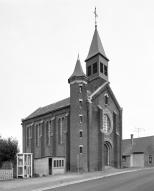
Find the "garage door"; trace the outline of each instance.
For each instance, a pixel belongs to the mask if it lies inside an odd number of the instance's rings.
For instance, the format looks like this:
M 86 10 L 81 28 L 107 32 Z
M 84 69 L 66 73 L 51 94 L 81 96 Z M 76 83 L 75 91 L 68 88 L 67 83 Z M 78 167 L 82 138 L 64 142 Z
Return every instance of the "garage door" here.
M 144 154 L 133 154 L 132 157 L 133 160 L 131 161 L 133 162 L 132 166 L 135 167 L 144 167 Z

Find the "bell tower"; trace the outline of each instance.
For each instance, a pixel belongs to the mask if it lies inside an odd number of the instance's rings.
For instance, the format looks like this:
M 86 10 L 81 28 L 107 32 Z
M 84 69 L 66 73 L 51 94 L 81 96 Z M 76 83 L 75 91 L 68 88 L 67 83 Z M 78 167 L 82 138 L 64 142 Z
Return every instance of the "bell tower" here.
M 96 16 L 97 18 L 96 9 L 95 7 L 95 29 L 94 33 L 90 47 L 88 55 L 85 61 L 86 63 L 86 74 L 88 78 L 88 81 L 90 88 L 95 89 L 95 88 L 91 86 L 95 86 L 96 88 L 101 85 L 105 82 L 108 81 L 108 62 L 109 60 L 106 55 L 97 29 L 97 28 Z

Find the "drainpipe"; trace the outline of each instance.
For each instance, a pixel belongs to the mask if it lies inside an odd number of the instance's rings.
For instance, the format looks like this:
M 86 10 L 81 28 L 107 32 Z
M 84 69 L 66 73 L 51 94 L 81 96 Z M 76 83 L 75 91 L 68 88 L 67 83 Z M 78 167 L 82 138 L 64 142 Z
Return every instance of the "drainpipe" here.
M 131 146 L 133 146 L 133 134 L 131 134 Z

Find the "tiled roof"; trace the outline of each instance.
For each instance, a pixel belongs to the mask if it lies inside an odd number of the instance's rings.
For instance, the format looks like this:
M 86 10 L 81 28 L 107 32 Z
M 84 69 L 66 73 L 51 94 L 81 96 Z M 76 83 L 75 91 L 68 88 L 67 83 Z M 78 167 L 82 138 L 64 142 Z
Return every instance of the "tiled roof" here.
M 154 151 L 154 136 L 149 136 L 147 137 L 133 138 L 133 145 L 131 145 L 131 139 L 126 139 L 122 141 L 122 154 L 125 155 L 130 155 L 132 153 L 140 152 L 144 152 L 148 150 L 149 149 L 153 149 Z
M 95 28 L 95 30 L 91 44 L 88 55 L 86 59 L 87 60 L 92 57 L 96 55 L 98 53 L 100 53 L 102 55 L 108 60 L 108 59 L 106 55 L 103 47 L 102 44 L 101 40 L 98 33 L 97 28 Z
M 64 99 L 55 103 L 42 107 L 41 107 L 34 111 L 34 112 L 24 119 L 25 120 L 33 118 L 47 113 L 51 112 L 55 110 L 60 109 L 64 107 L 66 107 L 70 105 L 70 98 L 65 98 L 67 99 Z

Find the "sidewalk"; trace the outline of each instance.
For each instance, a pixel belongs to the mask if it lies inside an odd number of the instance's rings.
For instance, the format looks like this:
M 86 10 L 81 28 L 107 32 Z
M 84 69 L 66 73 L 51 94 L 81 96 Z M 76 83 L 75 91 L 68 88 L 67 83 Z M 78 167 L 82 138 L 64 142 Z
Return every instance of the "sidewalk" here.
M 54 188 L 67 185 L 69 184 L 73 184 L 81 182 L 88 181 L 93 179 L 97 179 L 118 174 L 136 171 L 140 170 L 142 169 L 127 168 L 129 169 L 120 169 L 108 168 L 103 171 L 95 172 L 84 173 L 80 174 L 74 173 L 69 173 L 62 175 L 58 175 L 43 177 L 36 178 L 22 179 L 18 179 L 7 181 L 0 181 L 0 191 L 10 191 L 8 190 L 15 191 L 42 191 L 45 189 Z

